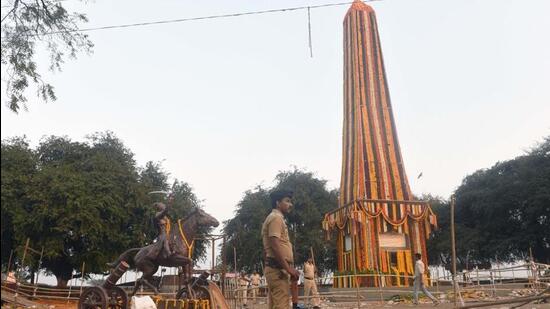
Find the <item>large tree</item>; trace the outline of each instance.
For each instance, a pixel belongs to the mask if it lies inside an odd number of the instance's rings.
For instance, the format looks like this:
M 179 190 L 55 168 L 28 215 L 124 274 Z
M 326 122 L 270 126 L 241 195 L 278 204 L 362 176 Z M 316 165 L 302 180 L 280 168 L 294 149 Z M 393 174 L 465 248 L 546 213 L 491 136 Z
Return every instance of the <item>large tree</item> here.
M 326 187 L 326 181 L 317 178 L 311 173 L 296 169 L 279 173 L 276 177 L 276 186 L 272 189 L 289 189 L 294 191 L 293 207 L 287 219 L 290 240 L 293 244 L 295 253 L 295 263 L 302 264 L 310 256 L 310 247 L 314 251 L 317 267 L 322 271 L 333 269 L 335 265 L 335 248 L 333 242 L 325 241 L 321 225 L 323 214 L 337 207 L 337 190 L 329 191 Z M 230 265 L 234 267 L 233 247 L 237 253 L 237 265 L 239 269 L 248 271 L 257 270 L 261 271 L 262 252 L 261 227 L 266 217 L 271 211 L 271 207 L 268 188 L 257 187 L 244 193 L 244 197 L 237 206 L 235 217 L 224 223 L 224 233 L 229 237 L 225 252 L 225 256 Z
M 41 268 L 56 276 L 59 286 L 64 286 L 75 270 L 77 278 L 81 276 L 80 270 L 82 263 L 86 262 L 85 273 L 101 273 L 107 270 L 104 263 L 111 261 L 126 249 L 151 243 L 156 235 L 156 229 L 152 221 L 155 211 L 151 204 L 156 201 L 163 201 L 166 197 L 147 193 L 154 191 L 170 189 L 167 182 L 168 176 L 159 163 L 148 162 L 142 170 L 137 167 L 132 152 L 110 132 L 89 135 L 86 142 L 75 142 L 66 137 L 51 136 L 43 139 L 36 150 L 30 149 L 26 139 L 15 138 L 2 141 L 2 264 L 7 265 L 10 250 L 16 249 L 15 263 L 20 266 L 21 249 L 28 237 L 33 248 L 44 248 L 44 259 Z M 199 201 L 188 184 L 176 180 L 171 188 L 176 196 L 171 214 L 174 218 L 182 218 L 194 207 L 201 207 Z M 36 259 L 26 259 L 25 265 L 31 272 L 38 270 Z M 205 245 L 200 241 L 195 248 L 195 259 L 204 255 Z
M 71 277 L 73 270 L 79 270 L 82 262 L 86 262 L 86 273 L 96 273 L 105 271 L 105 263 L 113 259 L 114 252 L 119 248 L 139 245 L 144 239 L 140 215 L 145 213 L 144 205 L 139 202 L 139 184 L 133 154 L 116 138 L 109 133 L 91 136 L 88 143 L 73 142 L 67 138 L 53 136 L 43 140 L 37 150 L 38 162 L 38 171 L 33 180 L 33 187 L 30 197 L 32 202 L 26 218 L 19 222 L 21 238 L 30 237 L 33 245 L 45 247 L 43 267 L 56 276 L 59 286 L 64 286 Z M 77 272 L 76 278 L 83 275 Z
M 35 59 L 38 51 L 43 50 L 49 53 L 50 63 L 49 70 L 54 71 L 59 71 L 66 58 L 75 58 L 78 52 L 91 52 L 93 45 L 86 34 L 79 32 L 79 23 L 87 22 L 86 16 L 80 13 L 70 12 L 65 9 L 62 1 L 54 0 L 14 0 L 10 6 L 2 7 L 3 14 L 1 21 L 2 32 L 1 51 L 2 75 L 5 79 L 6 93 L 4 97 L 9 108 L 17 113 L 21 107 L 26 108 L 27 97 L 25 93 L 30 84 L 35 84 L 38 97 L 45 101 L 55 100 L 56 96 L 53 85 L 43 79 Z
M 455 217 L 457 238 L 457 253 L 463 267 L 477 265 L 486 266 L 495 261 L 513 262 L 527 258 L 531 248 L 534 258 L 539 262 L 550 263 L 550 137 L 546 137 L 544 141 L 523 155 L 511 160 L 497 163 L 490 168 L 479 170 L 465 178 L 455 193 L 456 197 Z M 435 233 L 435 237 L 429 246 L 433 262 L 445 264 L 449 264 L 449 220 L 450 214 L 448 201 L 442 201 L 436 208 L 441 229 Z

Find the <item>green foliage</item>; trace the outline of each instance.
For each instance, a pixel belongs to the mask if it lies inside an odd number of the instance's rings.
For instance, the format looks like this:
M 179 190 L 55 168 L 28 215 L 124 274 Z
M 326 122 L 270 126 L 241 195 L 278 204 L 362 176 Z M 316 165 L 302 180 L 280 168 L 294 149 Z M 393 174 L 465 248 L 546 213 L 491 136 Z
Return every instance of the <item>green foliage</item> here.
M 510 262 L 526 259 L 531 247 L 535 260 L 544 263 L 550 263 L 550 137 L 546 137 L 544 142 L 531 149 L 527 154 L 508 161 L 498 163 L 488 169 L 479 170 L 465 178 L 456 192 L 456 206 L 455 213 L 458 268 L 470 268 L 476 265 L 486 267 L 497 260 L 503 262 Z M 450 214 L 448 201 L 439 200 L 431 204 L 438 217 L 440 230 L 434 233 L 434 237 L 428 245 L 431 264 L 450 265 Z
M 13 138 L 2 142 L 1 149 L 1 243 L 2 245 L 1 256 L 3 263 L 8 261 L 11 251 L 14 248 L 18 241 L 14 232 L 15 227 L 14 224 L 23 220 L 26 216 L 26 209 L 31 204 L 28 197 L 31 184 L 32 178 L 36 172 L 36 157 L 33 151 L 29 147 L 28 141 L 24 138 Z
M 310 247 L 314 249 L 316 265 L 321 273 L 322 272 L 335 268 L 335 258 L 336 254 L 334 242 L 325 242 L 321 224 L 323 214 L 337 207 L 337 192 L 326 190 L 326 181 L 315 178 L 313 174 L 296 169 L 292 171 L 281 172 L 276 177 L 277 184 L 274 189 L 286 188 L 294 191 L 293 208 L 287 219 L 289 235 L 295 251 L 295 263 L 299 265 L 305 262 L 310 254 Z M 230 265 L 234 266 L 233 246 L 237 252 L 237 264 L 240 270 L 249 271 L 257 270 L 261 271 L 261 262 L 263 258 L 263 247 L 261 237 L 261 228 L 264 220 L 271 211 L 271 206 L 268 190 L 259 186 L 253 190 L 247 191 L 239 204 L 234 218 L 224 222 L 224 233 L 229 236 L 225 252 L 226 259 Z
M 7 13 L 2 18 L 2 33 L 1 50 L 2 76 L 6 75 L 6 103 L 11 110 L 17 113 L 22 106 L 26 110 L 25 102 L 27 101 L 25 91 L 31 83 L 37 85 L 37 96 L 46 102 L 56 100 L 54 88 L 51 84 L 42 79 L 38 66 L 34 59 L 37 48 L 44 47 L 50 56 L 50 71 L 61 70 L 61 66 L 67 57 L 74 58 L 79 51 L 90 53 L 93 46 L 87 35 L 77 31 L 79 22 L 87 22 L 86 15 L 68 12 L 60 1 L 50 0 L 33 1 L 25 0 L 14 0 L 11 8 L 6 9 Z
M 82 263 L 86 262 L 85 273 L 101 273 L 107 271 L 105 263 L 114 260 L 120 253 L 128 248 L 142 246 L 152 241 L 156 235 L 156 229 L 152 221 L 155 211 L 151 205 L 161 197 L 146 194 L 155 190 L 170 188 L 167 182 L 168 177 L 159 164 L 150 162 L 141 171 L 137 168 L 134 156 L 111 132 L 90 135 L 86 142 L 74 142 L 66 137 L 51 136 L 42 140 L 36 150 L 30 149 L 25 139 L 18 138 L 2 141 L 2 265 L 6 264 L 11 250 L 19 246 L 16 256 L 16 263 L 20 263 L 22 246 L 29 237 L 32 248 L 44 248 L 44 258 L 41 266 L 57 277 L 59 286 L 64 285 L 76 269 L 79 278 Z M 175 194 L 172 216 L 183 217 L 193 206 L 200 206 L 190 186 L 176 180 L 172 189 Z M 197 244 L 196 258 L 204 254 L 204 244 Z M 31 265 L 31 272 L 37 268 L 36 260 L 28 259 L 24 265 Z

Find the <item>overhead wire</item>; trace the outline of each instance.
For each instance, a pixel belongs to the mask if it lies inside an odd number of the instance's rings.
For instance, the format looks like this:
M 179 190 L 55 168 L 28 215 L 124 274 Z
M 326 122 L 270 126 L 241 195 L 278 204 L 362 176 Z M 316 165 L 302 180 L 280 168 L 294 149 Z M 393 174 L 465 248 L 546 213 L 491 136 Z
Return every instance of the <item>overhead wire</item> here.
M 162 20 L 155 21 L 134 23 L 94 27 L 77 29 L 64 31 L 54 31 L 41 34 L 42 35 L 47 35 L 71 32 L 87 32 L 101 30 L 116 29 L 145 26 L 164 24 L 177 23 L 213 19 L 237 17 L 250 15 L 265 14 L 281 12 L 287 12 L 301 10 L 306 10 L 329 7 L 347 5 L 352 4 L 352 1 L 345 1 L 347 2 L 330 3 L 315 5 L 282 8 L 265 10 L 254 11 L 234 13 L 227 14 L 213 15 L 194 17 L 176 19 Z M 366 0 L 365 2 L 381 1 L 379 0 Z

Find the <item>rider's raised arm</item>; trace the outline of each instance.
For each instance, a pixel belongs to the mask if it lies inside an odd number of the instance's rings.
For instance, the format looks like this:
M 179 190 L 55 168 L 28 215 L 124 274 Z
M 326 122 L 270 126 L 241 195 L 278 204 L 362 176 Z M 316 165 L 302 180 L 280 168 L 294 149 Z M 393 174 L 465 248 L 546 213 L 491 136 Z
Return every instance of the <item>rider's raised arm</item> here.
M 166 214 L 168 210 L 168 207 L 163 203 L 158 202 L 154 204 L 154 205 L 157 210 L 156 214 L 155 215 L 155 219 L 157 219 L 158 220 L 163 218 Z

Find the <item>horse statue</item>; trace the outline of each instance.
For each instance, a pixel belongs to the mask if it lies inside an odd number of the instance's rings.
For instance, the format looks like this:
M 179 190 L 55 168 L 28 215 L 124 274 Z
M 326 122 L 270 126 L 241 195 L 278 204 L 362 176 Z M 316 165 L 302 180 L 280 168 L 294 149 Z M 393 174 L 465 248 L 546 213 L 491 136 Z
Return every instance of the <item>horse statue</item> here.
M 152 284 L 153 276 L 157 271 L 159 266 L 174 267 L 181 267 L 186 270 L 186 277 L 190 278 L 191 272 L 192 256 L 194 244 L 194 240 L 199 226 L 210 227 L 216 227 L 220 224 L 216 219 L 196 206 L 184 219 L 179 219 L 171 226 L 167 230 L 169 240 L 172 246 L 173 250 L 170 255 L 160 254 L 161 251 L 159 241 L 141 248 L 133 248 L 126 251 L 120 255 L 116 261 L 106 264 L 111 267 L 116 267 L 121 261 L 125 261 L 133 268 L 142 272 L 142 277 L 136 280 L 131 296 L 134 296 L 140 286 L 145 285 L 154 290 L 156 295 L 158 292 L 158 287 Z

